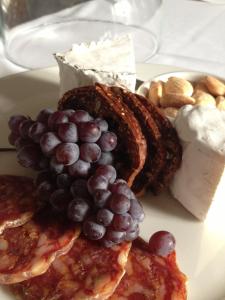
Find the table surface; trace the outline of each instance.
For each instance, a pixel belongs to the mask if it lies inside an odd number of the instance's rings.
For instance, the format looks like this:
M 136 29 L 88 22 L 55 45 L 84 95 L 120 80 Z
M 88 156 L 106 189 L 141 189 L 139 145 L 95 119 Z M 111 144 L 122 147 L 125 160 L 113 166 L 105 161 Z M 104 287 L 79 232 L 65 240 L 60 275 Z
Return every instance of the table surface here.
M 223 77 L 225 76 L 225 39 L 223 38 L 225 35 L 225 5 L 220 5 L 208 3 L 203 1 L 179 0 L 164 0 L 162 7 L 162 19 L 159 52 L 146 63 L 152 63 L 176 66 L 196 70 L 208 72 Z M 2 44 L 0 41 L 0 77 L 26 70 L 13 64 L 6 59 L 4 53 Z

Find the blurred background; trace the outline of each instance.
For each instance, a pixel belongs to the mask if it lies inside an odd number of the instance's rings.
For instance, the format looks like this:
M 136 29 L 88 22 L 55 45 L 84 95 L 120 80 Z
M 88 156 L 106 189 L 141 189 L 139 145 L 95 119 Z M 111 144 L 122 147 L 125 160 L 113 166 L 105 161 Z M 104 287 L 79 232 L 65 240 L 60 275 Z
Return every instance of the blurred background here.
M 224 37 L 225 31 L 224 21 L 225 17 L 225 4 L 223 0 L 208 1 L 176 0 L 91 0 L 87 1 L 77 0 L 0 0 L 1 10 L 0 76 L 3 76 L 28 69 L 33 69 L 51 66 L 55 64 L 52 53 L 60 51 L 65 51 L 71 48 L 72 43 L 78 43 L 110 38 L 117 34 L 128 32 L 133 35 L 135 48 L 136 62 L 141 63 L 148 63 L 165 64 L 213 73 L 223 77 L 225 73 L 225 41 Z

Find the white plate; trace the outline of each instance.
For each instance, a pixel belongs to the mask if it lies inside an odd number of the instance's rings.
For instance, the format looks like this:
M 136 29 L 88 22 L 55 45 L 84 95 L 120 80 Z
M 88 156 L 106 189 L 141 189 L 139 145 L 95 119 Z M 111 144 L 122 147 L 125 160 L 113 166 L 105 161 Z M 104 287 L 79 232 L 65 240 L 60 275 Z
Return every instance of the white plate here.
M 167 193 L 165 193 L 156 198 L 150 194 L 146 196 L 143 200 L 146 217 L 144 222 L 141 227 L 141 234 L 146 240 L 155 231 L 163 229 L 170 231 L 175 235 L 177 242 L 177 248 L 176 246 L 179 268 L 189 277 L 188 288 L 188 299 L 193 300 L 220 300 L 225 299 L 225 220 L 219 218 L 202 223 L 198 221 Z M 51 106 L 56 108 L 58 96 L 58 72 L 57 68 L 50 68 L 41 70 L 28 72 L 4 78 L 0 80 L 0 126 L 1 130 L 0 141 L 0 147 L 8 146 L 7 137 L 8 134 L 7 123 L 8 116 L 15 113 L 31 114 L 33 117 L 41 108 Z M 16 162 L 15 153 L 4 153 L 0 152 L 0 173 L 19 174 L 30 174 L 29 171 L 18 166 Z M 138 65 L 138 78 L 145 80 L 166 72 L 177 71 L 177 68 L 155 65 Z M 14 297 L 6 293 L 3 288 L 0 291 L 0 300 L 15 300 Z

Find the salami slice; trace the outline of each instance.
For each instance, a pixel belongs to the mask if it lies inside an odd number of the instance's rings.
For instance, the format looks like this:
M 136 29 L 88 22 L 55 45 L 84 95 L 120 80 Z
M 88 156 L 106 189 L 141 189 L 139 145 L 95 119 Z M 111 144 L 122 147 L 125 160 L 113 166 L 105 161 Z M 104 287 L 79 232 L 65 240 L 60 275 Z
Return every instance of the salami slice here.
M 11 286 L 13 293 L 25 300 L 99 300 L 107 299 L 113 292 L 124 274 L 124 271 L 130 247 L 129 243 L 120 244 L 110 248 L 106 248 L 95 242 L 89 241 L 83 238 L 79 238 L 74 244 L 74 245 L 70 252 L 56 259 L 46 273 L 42 275 L 20 283 Z
M 80 231 L 78 227 L 73 226 L 66 224 L 64 220 L 60 220 L 53 215 L 48 215 L 42 212 L 36 215 L 32 220 L 22 226 L 14 228 L 6 229 L 0 237 L 0 284 L 10 284 L 23 281 L 46 272 L 53 260 L 60 255 L 67 253 L 71 248 Z
M 22 225 L 27 222 L 31 219 L 35 211 L 35 206 L 36 202 L 35 195 L 35 191 L 33 181 L 31 178 L 16 176 L 5 175 L 1 175 L 0 178 L 0 234 L 3 232 L 5 228 L 16 227 Z
M 185 275 L 179 270 L 176 264 L 176 256 L 174 252 L 166 258 L 149 253 L 146 243 L 143 240 L 139 239 L 133 243 L 128 259 L 126 267 L 126 273 L 114 293 L 109 299 L 114 300 L 186 300 L 186 289 L 185 285 L 186 279 Z

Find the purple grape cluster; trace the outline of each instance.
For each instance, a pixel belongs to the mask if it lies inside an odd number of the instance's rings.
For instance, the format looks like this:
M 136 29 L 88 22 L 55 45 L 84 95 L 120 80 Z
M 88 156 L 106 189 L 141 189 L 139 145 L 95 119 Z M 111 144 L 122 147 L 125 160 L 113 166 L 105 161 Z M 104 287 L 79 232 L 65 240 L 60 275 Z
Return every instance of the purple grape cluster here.
M 75 222 L 82 222 L 82 227 L 84 235 L 89 239 L 94 240 L 100 240 L 107 247 L 126 241 L 131 241 L 137 238 L 139 234 L 139 223 L 143 221 L 144 217 L 144 213 L 141 205 L 125 181 L 121 179 L 117 179 L 116 169 L 110 165 L 102 165 L 97 168 L 95 172 L 87 181 L 77 180 L 73 182 L 70 188 L 70 191 L 73 197 L 68 206 L 68 217 Z
M 21 165 L 32 168 L 36 170 L 44 170 L 48 169 L 55 174 L 59 174 L 66 173 L 75 177 L 88 177 L 91 171 L 92 164 L 111 164 L 113 161 L 113 156 L 111 152 L 117 146 L 117 136 L 112 132 L 108 131 L 108 123 L 104 120 L 99 118 L 95 119 L 90 116 L 88 112 L 81 110 L 76 110 L 53 111 L 49 109 L 44 109 L 38 115 L 36 120 L 20 115 L 12 116 L 9 121 L 9 127 L 11 130 L 9 137 L 9 142 L 17 148 L 17 157 Z
M 143 209 L 125 181 L 117 178 L 116 169 L 112 166 L 113 160 L 113 151 L 117 144 L 117 138 L 115 134 L 108 130 L 108 123 L 104 120 L 99 118 L 95 119 L 87 112 L 82 110 L 76 110 L 53 111 L 49 109 L 45 109 L 40 112 L 35 121 L 28 117 L 18 115 L 10 117 L 9 124 L 10 132 L 9 142 L 16 147 L 18 160 L 21 165 L 32 168 L 38 171 L 36 182 L 39 198 L 43 204 L 50 204 L 56 213 L 64 214 L 71 220 L 82 224 L 83 232 L 86 237 L 92 240 L 101 240 L 106 247 L 126 241 L 134 240 L 139 235 L 139 224 L 144 218 Z

